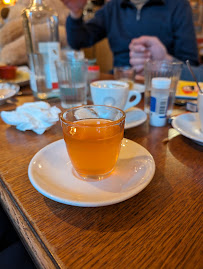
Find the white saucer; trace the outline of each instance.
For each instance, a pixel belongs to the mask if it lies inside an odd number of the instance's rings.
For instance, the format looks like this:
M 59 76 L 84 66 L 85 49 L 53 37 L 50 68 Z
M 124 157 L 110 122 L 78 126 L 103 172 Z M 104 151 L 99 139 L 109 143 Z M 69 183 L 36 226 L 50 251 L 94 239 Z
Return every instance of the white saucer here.
M 203 133 L 200 132 L 200 123 L 198 113 L 187 113 L 177 116 L 172 122 L 172 126 L 179 132 L 183 135 L 193 140 L 197 143 L 201 145 L 203 145 Z
M 138 108 L 133 107 L 133 108 L 128 109 L 126 112 L 125 129 L 127 129 L 138 126 L 139 125 L 140 125 L 146 121 L 147 117 L 146 113 L 142 110 Z
M 155 165 L 154 160 L 150 153 L 140 145 L 130 140 L 123 139 L 119 158 L 115 170 L 106 178 L 100 181 L 86 181 L 78 178 L 73 169 L 66 149 L 64 140 L 63 139 L 48 145 L 39 151 L 32 159 L 29 165 L 28 172 L 29 178 L 33 186 L 43 195 L 55 201 L 70 205 L 86 207 L 93 207 L 104 206 L 118 203 L 132 197 L 144 189 L 149 184 L 155 173 Z

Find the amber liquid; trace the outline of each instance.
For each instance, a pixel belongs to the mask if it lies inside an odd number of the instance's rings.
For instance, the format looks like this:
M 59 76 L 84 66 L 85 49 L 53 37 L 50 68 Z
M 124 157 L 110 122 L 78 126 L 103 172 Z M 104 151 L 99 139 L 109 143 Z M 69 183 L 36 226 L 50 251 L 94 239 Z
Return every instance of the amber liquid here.
M 134 87 L 134 82 L 131 80 L 127 78 L 122 78 L 121 81 L 127 82 L 129 86 L 129 90 L 132 90 Z
M 75 169 L 78 173 L 84 177 L 92 177 L 99 176 L 107 174 L 112 171 L 117 161 L 120 151 L 121 141 L 123 137 L 124 125 L 124 121 L 116 125 L 111 125 L 111 121 L 103 119 L 86 119 L 84 120 L 77 121 L 77 126 L 68 126 L 64 124 L 63 125 L 64 140 L 65 140 L 67 149 L 72 163 Z

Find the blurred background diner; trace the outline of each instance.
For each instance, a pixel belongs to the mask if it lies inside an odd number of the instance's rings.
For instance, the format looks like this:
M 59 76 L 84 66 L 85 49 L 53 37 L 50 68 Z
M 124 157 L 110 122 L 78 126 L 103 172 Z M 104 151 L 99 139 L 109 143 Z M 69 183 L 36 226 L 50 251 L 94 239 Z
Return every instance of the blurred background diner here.
M 135 0 L 131 1 L 110 0 L 112 1 L 94 0 L 76 1 L 46 0 L 46 4 L 56 11 L 59 15 L 59 32 L 61 47 L 66 48 L 80 49 L 84 51 L 86 57 L 98 63 L 102 72 L 108 72 L 113 69 L 113 66 L 125 65 L 129 65 L 129 44 L 133 38 L 137 38 L 143 35 L 156 36 L 163 44 L 166 48 L 169 54 L 178 59 L 184 61 L 188 58 L 192 65 L 198 65 L 202 60 L 203 26 L 203 5 L 201 0 L 195 0 L 167 1 L 163 4 L 162 0 L 158 1 Z M 16 65 L 28 64 L 26 49 L 21 16 L 22 9 L 29 5 L 30 0 L 19 0 L 17 1 L 11 0 L 0 1 L 1 12 L 0 45 L 0 62 L 5 64 Z M 81 19 L 73 19 L 74 13 L 68 17 L 69 9 L 77 6 L 77 1 L 82 5 L 78 15 Z M 81 34 L 77 34 L 79 30 Z M 71 30 L 74 26 L 74 31 Z
M 199 65 L 197 45 L 192 17 L 192 12 L 190 4 L 187 0 L 173 1 L 165 0 L 167 1 L 139 0 L 130 1 L 124 0 L 111 0 L 102 8 L 96 13 L 94 17 L 86 22 L 83 19 L 83 10 L 87 1 L 78 1 L 62 0 L 70 10 L 70 16 L 68 17 L 66 25 L 68 41 L 71 47 L 75 49 L 81 49 L 85 47 L 89 47 L 101 40 L 107 37 L 111 49 L 113 53 L 113 66 L 120 66 L 129 65 L 129 45 L 132 39 L 144 35 L 157 36 L 166 47 L 169 53 L 179 60 L 186 61 L 188 58 L 193 65 Z
M 169 54 L 166 48 L 157 37 L 147 36 L 142 36 L 142 37 L 135 39 L 133 39 L 129 46 L 130 50 L 130 63 L 135 71 L 136 73 L 136 77 L 140 79 L 144 76 L 144 69 L 146 61 L 150 58 L 153 60 L 157 60 L 160 61 L 164 60 L 169 61 L 173 61 L 173 56 Z M 191 75 L 190 71 L 186 65 L 184 63 L 181 74 L 180 79 L 185 80 L 193 80 L 193 77 Z M 196 76 L 198 81 L 203 81 L 203 64 L 200 65 L 192 68 Z

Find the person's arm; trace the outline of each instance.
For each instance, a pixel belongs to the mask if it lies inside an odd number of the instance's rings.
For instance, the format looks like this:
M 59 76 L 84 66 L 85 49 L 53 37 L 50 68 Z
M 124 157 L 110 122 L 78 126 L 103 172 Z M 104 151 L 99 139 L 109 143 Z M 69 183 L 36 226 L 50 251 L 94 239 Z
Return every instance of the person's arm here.
M 168 54 L 166 47 L 163 44 L 157 37 L 147 36 L 141 36 L 141 37 L 133 39 L 130 44 L 129 46 L 130 52 L 130 63 L 133 67 L 137 74 L 142 73 L 144 69 L 144 65 L 146 61 L 150 59 L 153 60 L 166 60 L 170 61 L 174 59 L 172 56 Z
M 170 61 L 174 60 L 174 57 L 170 55 L 169 54 L 166 49 L 166 48 L 163 44 L 157 37 L 147 36 L 141 36 L 143 37 L 137 38 L 132 40 L 129 46 L 130 52 L 130 62 L 133 68 L 136 72 L 136 79 L 139 75 L 139 79 L 141 78 L 140 75 L 143 77 L 144 64 L 148 59 L 157 60 L 166 60 Z M 183 67 L 180 78 L 182 80 L 192 81 L 194 80 L 186 64 L 183 64 Z M 198 81 L 203 82 L 203 65 L 197 67 L 193 66 L 192 68 L 198 80 Z
M 69 8 L 70 12 L 70 16 L 75 19 L 77 19 L 81 17 L 82 16 L 83 10 L 87 2 L 87 0 L 61 0 L 64 4 L 65 5 Z
M 105 17 L 107 16 L 108 10 L 108 4 L 104 6 L 104 7 L 97 11 L 93 19 L 85 23 L 82 16 L 79 18 L 75 19 L 71 16 L 70 15 L 67 19 L 66 26 L 68 42 L 71 47 L 75 49 L 79 49 L 92 46 L 92 45 L 106 37 L 106 21 Z
M 173 51 L 174 49 L 173 56 L 178 59 L 182 59 L 182 61 L 187 61 L 185 60 L 189 59 L 191 64 L 194 65 L 198 65 L 199 62 L 198 57 L 198 53 L 196 37 L 192 18 L 192 12 L 190 4 L 188 0 L 180 0 L 176 2 L 176 8 L 172 17 L 172 21 L 174 37 L 174 46 Z

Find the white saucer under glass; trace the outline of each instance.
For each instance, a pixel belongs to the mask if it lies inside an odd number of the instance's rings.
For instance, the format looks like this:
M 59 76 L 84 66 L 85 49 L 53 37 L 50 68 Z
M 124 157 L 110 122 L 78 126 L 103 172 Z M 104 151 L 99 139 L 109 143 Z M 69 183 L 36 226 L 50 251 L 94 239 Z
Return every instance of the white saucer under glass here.
M 99 181 L 91 180 L 85 181 L 78 176 L 72 166 L 66 149 L 64 140 L 63 139 L 50 144 L 39 151 L 32 159 L 29 165 L 28 172 L 29 178 L 33 186 L 43 195 L 55 201 L 70 205 L 86 207 L 94 207 L 110 205 L 121 202 L 135 195 L 144 189 L 149 184 L 153 177 L 155 172 L 155 166 L 154 159 L 148 151 L 140 145 L 128 139 L 123 139 L 120 153 L 118 161 L 114 170 L 109 176 Z

